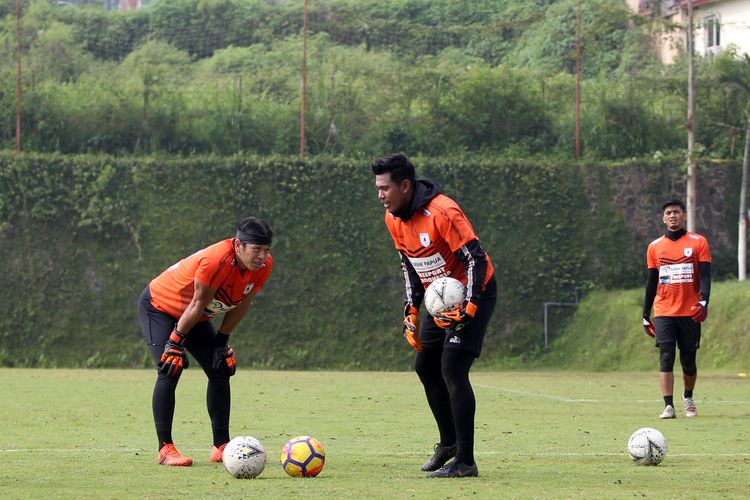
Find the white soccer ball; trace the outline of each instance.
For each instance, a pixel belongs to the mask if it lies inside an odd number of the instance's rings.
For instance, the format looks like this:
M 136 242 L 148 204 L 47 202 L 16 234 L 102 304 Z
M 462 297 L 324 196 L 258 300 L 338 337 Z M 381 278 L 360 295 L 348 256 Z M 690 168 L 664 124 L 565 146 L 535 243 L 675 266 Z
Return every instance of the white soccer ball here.
M 463 284 L 456 279 L 449 277 L 441 277 L 432 282 L 426 290 L 424 298 L 424 303 L 429 313 L 433 316 L 443 312 L 452 310 L 461 305 L 465 297 L 465 288 Z
M 223 452 L 222 460 L 225 468 L 229 474 L 236 478 L 243 479 L 248 479 L 257 477 L 265 468 L 267 457 L 265 449 L 258 439 L 251 436 L 239 436 L 231 440 L 226 446 Z
M 631 436 L 628 442 L 628 452 L 633 462 L 639 465 L 648 465 L 655 466 L 662 462 L 667 452 L 668 443 L 666 439 L 662 433 L 656 429 L 647 427 L 636 430 Z

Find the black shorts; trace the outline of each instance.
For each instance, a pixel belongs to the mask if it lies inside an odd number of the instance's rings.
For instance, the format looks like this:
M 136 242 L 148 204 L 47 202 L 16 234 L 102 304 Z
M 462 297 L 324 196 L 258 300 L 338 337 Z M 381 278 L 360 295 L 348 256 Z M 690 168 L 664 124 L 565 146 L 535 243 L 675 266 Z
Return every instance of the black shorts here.
M 494 275 L 488 283 L 477 304 L 478 308 L 475 316 L 463 330 L 457 332 L 450 329 L 443 329 L 436 325 L 432 316 L 428 314 L 423 315 L 420 331 L 420 339 L 424 348 L 439 348 L 465 350 L 470 352 L 476 357 L 480 356 L 487 327 L 495 307 L 497 296 L 497 285 Z
M 138 307 L 139 322 L 147 345 L 148 345 L 155 363 L 158 365 L 166 343 L 177 324 L 177 319 L 166 313 L 155 308 L 151 303 L 151 295 L 147 285 L 140 296 Z M 210 320 L 204 320 L 197 323 L 188 333 L 185 343 L 185 348 L 201 366 L 206 374 L 211 375 L 218 373 L 213 368 L 213 350 L 216 345 L 216 331 Z
M 690 317 L 684 316 L 678 316 L 668 317 L 655 317 L 653 321 L 656 332 L 656 345 L 671 343 L 676 343 L 680 350 L 691 351 L 697 350 L 700 346 L 701 332 L 701 324 L 693 321 Z

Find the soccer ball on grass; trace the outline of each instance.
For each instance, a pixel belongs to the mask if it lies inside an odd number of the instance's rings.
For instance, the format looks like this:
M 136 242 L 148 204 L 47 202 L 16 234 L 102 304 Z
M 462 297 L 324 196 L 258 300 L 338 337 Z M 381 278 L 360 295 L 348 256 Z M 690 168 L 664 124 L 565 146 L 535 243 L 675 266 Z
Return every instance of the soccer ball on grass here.
M 662 462 L 667 452 L 667 440 L 661 432 L 655 429 L 646 427 L 636 430 L 631 436 L 628 442 L 628 452 L 633 462 L 639 465 L 646 465 L 655 466 Z
M 248 479 L 257 477 L 265 468 L 267 457 L 265 449 L 258 439 L 251 436 L 239 436 L 231 440 L 224 449 L 222 459 L 225 468 L 229 474 L 238 479 Z
M 459 280 L 449 277 L 441 277 L 432 282 L 426 290 L 424 298 L 424 303 L 428 311 L 432 316 L 436 316 L 441 313 L 452 310 L 459 306 L 463 303 L 465 296 L 465 287 Z
M 281 452 L 280 462 L 282 467 L 287 474 L 292 477 L 316 477 L 322 470 L 325 463 L 325 451 L 322 444 L 318 440 L 313 437 L 307 436 L 298 436 L 288 441 L 284 446 Z

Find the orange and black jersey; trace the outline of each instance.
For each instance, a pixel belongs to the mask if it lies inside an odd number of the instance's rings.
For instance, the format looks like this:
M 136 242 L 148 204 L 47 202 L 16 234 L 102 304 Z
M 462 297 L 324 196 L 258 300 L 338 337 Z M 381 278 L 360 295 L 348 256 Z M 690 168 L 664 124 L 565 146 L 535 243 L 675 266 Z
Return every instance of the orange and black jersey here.
M 494 274 L 494 268 L 489 257 L 480 244 L 474 229 L 457 203 L 442 193 L 439 185 L 433 181 L 421 179 L 416 184 L 410 207 L 406 213 L 395 215 L 386 211 L 385 222 L 400 254 L 405 284 L 406 302 L 419 308 L 425 290 L 432 281 L 444 276 L 449 276 L 457 279 L 467 286 L 467 300 L 476 299 Z
M 690 316 L 692 307 L 701 300 L 708 301 L 710 292 L 710 270 L 711 254 L 709 244 L 703 236 L 683 230 L 669 233 L 651 242 L 647 250 L 647 266 L 649 270 L 649 279 L 644 307 L 644 316 L 649 313 L 653 304 L 654 316 Z
M 194 294 L 194 283 L 196 279 L 202 283 L 217 290 L 215 296 L 203 312 L 202 321 L 234 309 L 250 292 L 259 293 L 272 271 L 272 256 L 268 254 L 264 267 L 256 271 L 242 270 L 236 262 L 234 247 L 234 238 L 230 238 L 216 243 L 197 252 L 171 266 L 151 281 L 149 285 L 152 305 L 157 309 L 179 319 L 190 303 Z

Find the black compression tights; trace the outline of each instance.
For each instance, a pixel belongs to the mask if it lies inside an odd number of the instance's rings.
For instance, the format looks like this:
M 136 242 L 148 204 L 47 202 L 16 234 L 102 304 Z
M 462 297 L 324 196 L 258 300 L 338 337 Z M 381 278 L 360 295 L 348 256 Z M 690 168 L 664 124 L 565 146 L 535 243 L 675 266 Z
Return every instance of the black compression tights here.
M 229 378 L 226 372 L 213 370 L 212 365 L 211 348 L 195 349 L 192 352 L 208 377 L 206 396 L 207 407 L 211 422 L 214 446 L 219 446 L 229 441 L 229 425 L 231 401 L 231 396 Z M 152 409 L 160 448 L 163 443 L 173 443 L 172 432 L 172 425 L 175 407 L 175 392 L 179 378 L 172 378 L 162 374 L 158 374 L 153 393 L 152 402 Z M 159 359 L 163 350 L 162 346 L 151 346 L 151 350 L 155 360 Z
M 428 403 L 438 426 L 441 445 L 451 445 L 457 442 L 457 461 L 470 465 L 474 463 L 473 449 L 474 433 L 475 398 L 469 378 L 469 371 L 475 358 L 473 354 L 463 351 L 448 349 L 425 349 L 417 354 L 415 360 L 415 369 L 424 387 Z
M 206 394 L 207 409 L 210 417 L 213 435 L 213 445 L 219 446 L 229 441 L 229 421 L 231 401 L 229 381 L 227 377 L 209 377 Z M 173 443 L 172 432 L 172 425 L 175 406 L 175 392 L 178 380 L 159 373 L 154 389 L 152 401 L 152 406 L 159 446 L 165 443 Z

